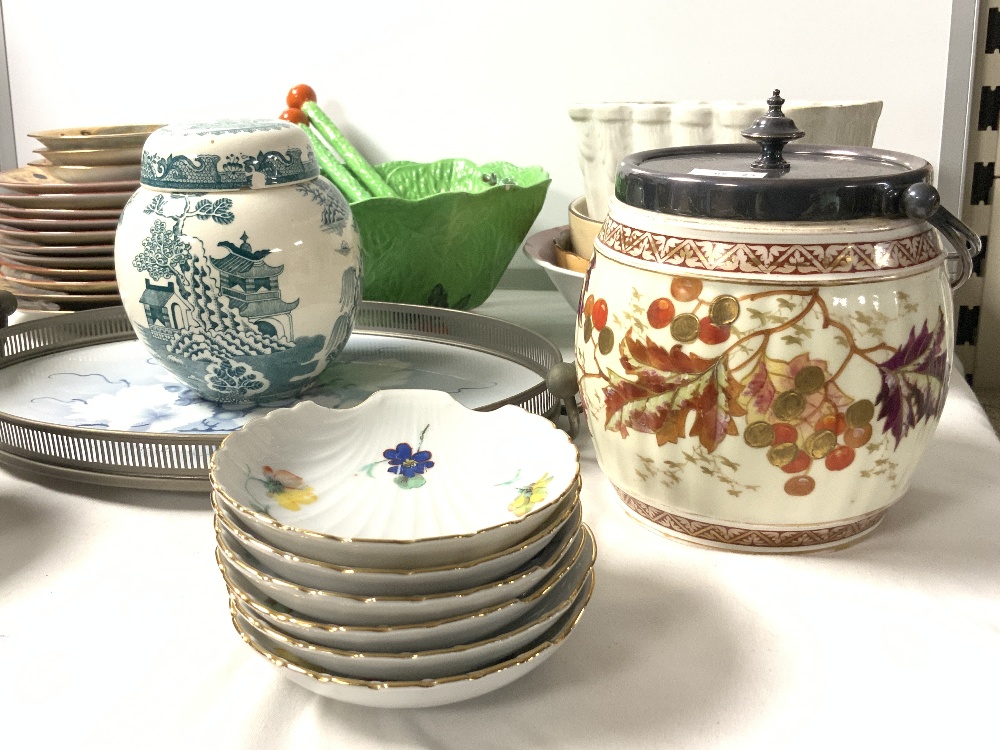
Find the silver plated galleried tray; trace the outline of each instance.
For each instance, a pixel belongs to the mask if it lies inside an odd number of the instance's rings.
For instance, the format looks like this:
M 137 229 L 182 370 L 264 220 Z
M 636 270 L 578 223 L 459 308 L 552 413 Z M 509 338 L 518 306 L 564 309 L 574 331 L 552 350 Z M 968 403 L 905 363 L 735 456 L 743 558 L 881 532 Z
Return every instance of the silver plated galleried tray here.
M 0 331 L 0 463 L 61 478 L 122 487 L 200 491 L 207 490 L 210 458 L 224 437 L 253 418 L 305 398 L 330 407 L 352 407 L 377 390 L 392 388 L 429 388 L 451 392 L 460 403 L 477 410 L 491 410 L 510 403 L 551 418 L 558 410 L 558 399 L 546 389 L 545 376 L 562 359 L 559 350 L 544 338 L 516 325 L 474 313 L 379 302 L 363 302 L 348 346 L 324 373 L 320 383 L 304 396 L 263 406 L 220 405 L 200 399 L 155 362 L 136 339 L 122 307 L 91 310 L 15 325 Z

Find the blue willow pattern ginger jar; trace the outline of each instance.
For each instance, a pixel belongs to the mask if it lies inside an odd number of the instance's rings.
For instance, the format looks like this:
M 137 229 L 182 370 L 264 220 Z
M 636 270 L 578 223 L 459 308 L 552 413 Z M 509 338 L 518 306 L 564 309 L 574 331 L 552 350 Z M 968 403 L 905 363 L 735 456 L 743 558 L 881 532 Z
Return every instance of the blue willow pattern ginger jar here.
M 838 546 L 871 531 L 905 491 L 931 439 L 943 407 L 951 368 L 954 325 L 952 290 L 969 278 L 979 238 L 939 205 L 928 162 L 915 156 L 874 149 L 784 145 L 802 134 L 781 112 L 777 91 L 768 114 L 743 133 L 760 144 L 711 145 L 650 151 L 627 156 L 620 165 L 609 215 L 599 233 L 580 304 L 575 345 L 578 378 L 598 461 L 625 507 L 637 519 L 665 535 L 716 547 L 752 551 L 790 551 Z
M 283 121 L 250 120 L 170 125 L 151 133 L 143 149 L 140 186 L 124 208 L 115 239 L 115 268 L 123 304 L 138 337 L 157 361 L 202 397 L 220 403 L 258 403 L 296 396 L 309 388 L 348 340 L 361 297 L 362 269 L 359 234 L 346 199 L 320 172 L 307 135 L 297 126 Z

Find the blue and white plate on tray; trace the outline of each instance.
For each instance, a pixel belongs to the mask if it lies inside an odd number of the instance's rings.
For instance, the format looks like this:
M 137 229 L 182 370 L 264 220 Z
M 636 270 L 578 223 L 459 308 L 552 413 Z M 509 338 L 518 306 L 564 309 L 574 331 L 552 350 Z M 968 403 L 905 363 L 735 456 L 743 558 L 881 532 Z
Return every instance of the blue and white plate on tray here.
M 529 537 L 576 495 L 572 491 L 579 474 L 579 454 L 567 435 L 544 418 L 510 405 L 488 412 L 474 412 L 440 391 L 402 389 L 377 392 L 360 404 L 350 409 L 328 409 L 309 402 L 272 412 L 228 436 L 213 457 L 211 476 L 217 499 L 256 536 L 291 553 L 340 565 L 401 569 L 464 562 L 505 549 Z

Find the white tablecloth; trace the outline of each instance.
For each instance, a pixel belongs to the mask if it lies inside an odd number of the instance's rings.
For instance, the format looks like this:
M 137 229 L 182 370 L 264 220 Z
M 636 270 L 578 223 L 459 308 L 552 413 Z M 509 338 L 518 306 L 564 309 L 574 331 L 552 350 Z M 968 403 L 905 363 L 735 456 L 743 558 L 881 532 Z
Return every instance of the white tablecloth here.
M 935 439 L 908 492 L 871 536 L 843 550 L 776 557 L 722 552 L 664 539 L 626 516 L 598 468 L 588 435 L 577 439 L 582 454 L 584 515 L 598 542 L 596 591 L 576 630 L 551 659 L 513 685 L 470 702 L 435 709 L 381 711 L 328 701 L 290 683 L 241 641 L 230 624 L 225 589 L 214 563 L 211 513 L 207 495 L 118 490 L 46 480 L 0 470 L 0 747 L 90 750 L 177 748 L 559 748 L 967 748 L 998 747 L 1000 692 L 1000 444 L 968 386 L 956 374 Z M 480 311 L 531 325 L 569 351 L 573 314 L 555 293 L 496 294 Z

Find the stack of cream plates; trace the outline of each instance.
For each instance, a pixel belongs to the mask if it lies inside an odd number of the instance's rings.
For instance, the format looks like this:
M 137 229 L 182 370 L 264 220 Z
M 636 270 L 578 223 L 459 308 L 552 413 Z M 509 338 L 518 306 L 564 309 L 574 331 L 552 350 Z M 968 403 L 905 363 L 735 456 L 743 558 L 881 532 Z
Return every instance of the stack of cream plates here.
M 119 214 L 138 184 L 142 145 L 157 125 L 127 125 L 38 132 L 30 135 L 43 145 L 35 152 L 41 157 L 20 168 L 0 173 L 0 282 L 17 296 L 21 309 L 70 310 L 120 304 L 113 263 L 113 245 Z
M 545 661 L 572 631 L 591 595 L 596 548 L 591 532 L 582 520 L 578 453 L 566 435 L 545 419 L 510 405 L 486 414 L 469 410 L 436 390 L 379 391 L 355 408 L 334 411 L 309 402 L 274 411 L 227 437 L 213 458 L 212 476 L 218 563 L 229 590 L 232 622 L 244 641 L 291 680 L 321 695 L 352 703 L 393 708 L 441 705 L 482 695 L 510 683 Z

